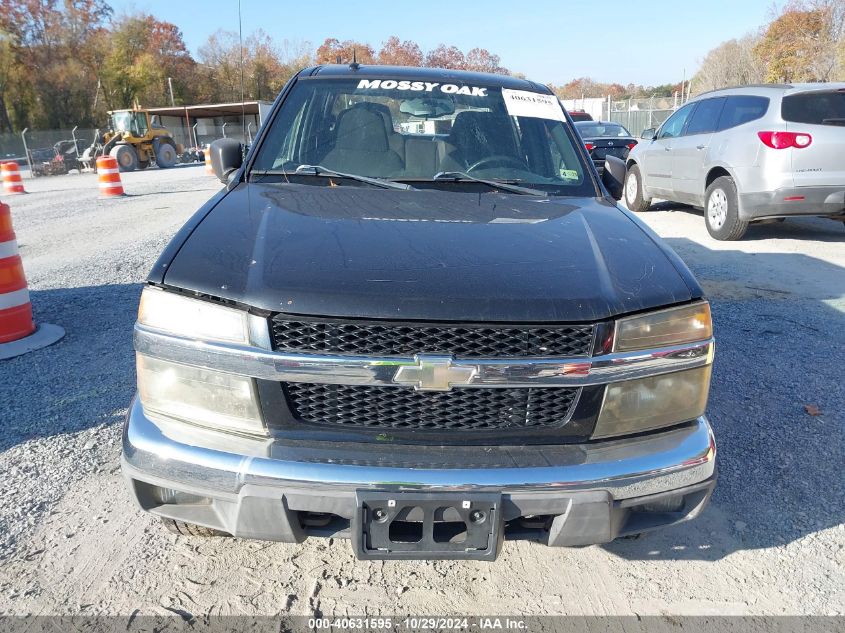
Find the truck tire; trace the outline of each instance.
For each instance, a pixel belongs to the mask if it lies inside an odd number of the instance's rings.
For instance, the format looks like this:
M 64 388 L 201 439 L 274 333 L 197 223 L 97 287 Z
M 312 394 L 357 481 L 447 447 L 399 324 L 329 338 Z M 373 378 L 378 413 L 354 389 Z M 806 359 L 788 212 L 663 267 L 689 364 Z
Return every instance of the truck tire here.
M 193 524 L 162 517 L 162 522 L 167 529 L 172 533 L 185 536 L 204 537 L 227 537 L 231 535 L 226 532 Z
M 644 212 L 648 210 L 651 204 L 651 199 L 647 199 L 643 197 L 643 190 L 641 173 L 638 164 L 632 164 L 627 172 L 624 189 L 626 206 L 630 211 L 637 212 Z
M 155 149 L 156 163 L 161 168 L 170 168 L 176 165 L 178 161 L 178 155 L 175 146 L 171 143 L 166 141 L 158 144 Z
M 747 230 L 749 223 L 740 219 L 738 212 L 738 199 L 735 182 L 730 176 L 719 176 L 707 188 L 705 194 L 704 217 L 707 230 L 713 238 L 722 241 L 733 241 L 741 239 Z
M 131 145 L 125 144 L 120 144 L 111 148 L 109 155 L 116 159 L 120 172 L 131 172 L 137 169 L 139 160 L 136 151 Z

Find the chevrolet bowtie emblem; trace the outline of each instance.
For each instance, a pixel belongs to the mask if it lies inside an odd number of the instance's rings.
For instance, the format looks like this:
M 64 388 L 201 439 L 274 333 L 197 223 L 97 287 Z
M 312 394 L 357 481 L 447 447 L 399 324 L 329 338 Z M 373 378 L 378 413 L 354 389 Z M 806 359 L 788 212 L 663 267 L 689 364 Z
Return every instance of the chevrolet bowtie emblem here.
M 403 365 L 396 372 L 393 379 L 394 383 L 413 386 L 415 390 L 434 391 L 449 391 L 453 385 L 469 385 L 478 373 L 478 366 L 455 365 L 451 356 L 415 355 L 416 365 Z

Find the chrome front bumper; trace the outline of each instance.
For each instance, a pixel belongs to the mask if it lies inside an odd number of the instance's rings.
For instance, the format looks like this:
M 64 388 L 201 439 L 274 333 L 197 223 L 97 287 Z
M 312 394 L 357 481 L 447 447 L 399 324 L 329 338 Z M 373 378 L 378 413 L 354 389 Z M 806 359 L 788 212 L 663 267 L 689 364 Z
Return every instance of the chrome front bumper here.
M 348 446 L 319 447 L 285 444 L 268 439 L 248 439 L 165 420 L 151 421 L 136 398 L 125 423 L 122 468 L 136 501 L 144 509 L 164 517 L 205 525 L 237 536 L 297 542 L 312 534 L 299 519 L 299 513 L 327 513 L 349 521 L 356 513 L 356 490 L 452 492 L 497 492 L 505 502 L 505 520 L 532 515 L 553 515 L 556 527 L 546 532 L 548 545 L 580 545 L 610 541 L 618 536 L 692 518 L 702 510 L 715 483 L 715 440 L 705 417 L 673 429 L 632 438 L 575 445 L 518 447 L 365 447 L 366 453 Z M 634 509 L 674 495 L 690 497 L 683 510 L 639 516 Z M 194 495 L 197 499 L 187 503 L 161 502 L 161 489 Z

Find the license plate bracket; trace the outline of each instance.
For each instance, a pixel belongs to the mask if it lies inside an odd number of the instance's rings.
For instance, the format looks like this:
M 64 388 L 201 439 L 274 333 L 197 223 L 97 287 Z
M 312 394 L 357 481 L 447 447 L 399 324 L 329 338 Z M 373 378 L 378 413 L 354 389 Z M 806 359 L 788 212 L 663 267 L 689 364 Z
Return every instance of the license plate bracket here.
M 501 494 L 496 493 L 428 493 L 377 491 L 357 491 L 357 509 L 352 528 L 353 549 L 359 559 L 460 559 L 495 560 L 502 540 Z

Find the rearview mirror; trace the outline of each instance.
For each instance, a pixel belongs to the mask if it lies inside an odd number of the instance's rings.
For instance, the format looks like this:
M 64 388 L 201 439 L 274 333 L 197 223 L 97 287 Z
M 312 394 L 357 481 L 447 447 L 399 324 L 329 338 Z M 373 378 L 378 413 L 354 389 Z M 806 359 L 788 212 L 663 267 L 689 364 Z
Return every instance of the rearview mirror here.
M 403 101 L 400 105 L 400 112 L 413 116 L 424 118 L 443 116 L 454 113 L 454 106 L 451 100 L 447 99 L 440 99 L 432 97 L 426 98 L 416 98 Z
M 651 140 L 655 138 L 656 132 L 656 128 L 646 128 L 641 134 L 641 138 L 643 139 L 647 139 Z
M 208 150 L 211 154 L 211 162 L 214 173 L 219 180 L 225 184 L 228 184 L 228 180 L 230 175 L 241 167 L 243 160 L 243 147 L 241 143 L 233 139 L 223 138 L 212 142 Z
M 607 155 L 605 159 L 604 168 L 601 179 L 603 184 L 612 197 L 616 200 L 622 199 L 623 188 L 626 172 L 625 162 L 618 157 Z

